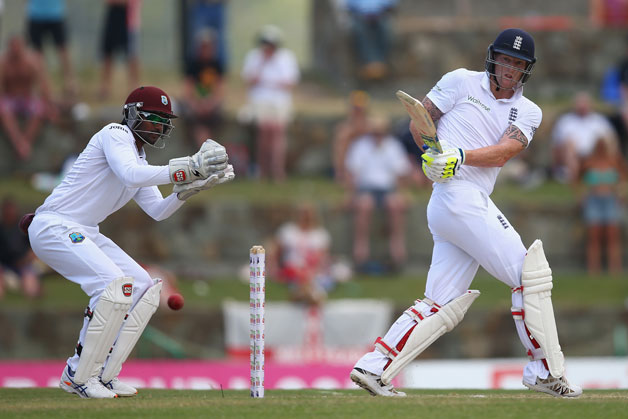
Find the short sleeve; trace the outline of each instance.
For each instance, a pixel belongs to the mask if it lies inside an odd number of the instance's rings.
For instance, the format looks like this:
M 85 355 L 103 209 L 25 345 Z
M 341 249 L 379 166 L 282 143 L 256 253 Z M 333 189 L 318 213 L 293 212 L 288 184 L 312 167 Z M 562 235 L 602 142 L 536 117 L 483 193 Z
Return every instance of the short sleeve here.
M 530 108 L 520 117 L 512 124 L 521 130 L 528 140 L 528 143 L 532 141 L 533 138 L 536 131 L 540 125 L 542 120 L 542 112 L 540 108 L 536 105 L 530 102 Z
M 461 86 L 465 83 L 468 70 L 464 69 L 458 69 L 444 75 L 434 87 L 430 91 L 427 96 L 438 108 L 441 112 L 446 113 L 450 111 L 456 104 L 460 96 Z

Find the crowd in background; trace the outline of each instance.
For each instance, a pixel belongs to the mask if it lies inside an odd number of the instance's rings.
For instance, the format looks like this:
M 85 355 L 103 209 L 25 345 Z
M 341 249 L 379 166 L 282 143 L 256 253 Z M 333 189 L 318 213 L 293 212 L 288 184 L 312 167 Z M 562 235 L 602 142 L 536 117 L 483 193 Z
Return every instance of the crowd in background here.
M 417 161 L 421 152 L 414 143 L 405 122 L 395 130 L 388 115 L 373 112 L 367 83 L 392 77 L 388 56 L 393 43 L 391 26 L 396 0 L 366 2 L 347 0 L 341 3 L 351 20 L 351 38 L 355 43 L 356 76 L 365 88 L 348 93 L 346 113 L 329 134 L 330 158 L 334 180 L 346 190 L 345 209 L 352 214 L 353 234 L 352 266 L 361 273 L 400 272 L 406 261 L 405 217 L 409 205 L 403 193 L 404 188 L 428 188 L 430 182 L 421 174 Z M 240 76 L 247 89 L 247 99 L 235 117 L 225 113 L 227 58 L 225 40 L 224 2 L 190 2 L 186 36 L 188 41 L 177 108 L 187 129 L 191 150 L 208 138 L 222 139 L 225 120 L 231 117 L 250 127 L 253 139 L 249 146 L 227 139 L 225 144 L 240 180 L 247 177 L 281 183 L 288 177 L 287 152 L 290 144 L 289 129 L 294 117 L 292 95 L 302 79 L 297 61 L 280 27 L 264 24 L 242 64 Z M 610 113 L 597 112 L 591 92 L 579 92 L 573 96 L 573 107 L 556 121 L 552 131 L 551 166 L 543 169 L 545 178 L 572 185 L 579 195 L 586 232 L 587 267 L 592 276 L 601 272 L 604 258 L 611 273 L 622 272 L 621 241 L 628 177 L 626 158 L 628 147 L 628 57 L 614 66 L 615 83 L 605 87 L 616 100 Z M 45 124 L 57 124 L 88 95 L 74 71 L 68 48 L 67 6 L 63 0 L 28 0 L 24 33 L 10 36 L 0 54 L 0 108 L 1 138 L 10 144 L 16 160 L 28 161 Z M 330 237 L 312 205 L 299 207 L 294 222 L 287 220 L 273 239 L 271 264 L 279 279 L 289 284 L 296 299 L 319 304 L 335 282 L 331 267 Z M 106 5 L 99 48 L 101 55 L 100 79 L 96 101 L 109 98 L 116 56 L 125 57 L 128 89 L 143 83 L 137 41 L 141 34 L 141 0 L 103 0 Z M 40 293 L 37 277 L 41 270 L 15 226 L 18 209 L 13 198 L 6 196 L 2 206 L 0 298 L 5 290 L 9 271 L 20 278 L 25 295 L 36 298 Z M 387 237 L 389 258 L 386 263 L 375 262 L 371 256 L 372 229 L 378 226 L 378 219 L 383 219 Z M 53 85 L 50 67 L 43 50 L 53 47 L 61 73 L 60 87 Z M 525 156 L 516 163 L 524 168 L 514 177 L 524 184 L 536 168 L 527 166 Z

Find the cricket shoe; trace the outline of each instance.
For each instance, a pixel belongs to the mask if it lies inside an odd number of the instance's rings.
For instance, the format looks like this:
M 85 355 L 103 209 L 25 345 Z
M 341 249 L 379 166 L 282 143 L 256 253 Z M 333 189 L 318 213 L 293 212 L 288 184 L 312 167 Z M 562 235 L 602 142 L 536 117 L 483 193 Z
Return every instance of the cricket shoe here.
M 579 397 L 582 393 L 582 388 L 576 385 L 570 384 L 564 377 L 556 378 L 550 375 L 546 379 L 536 378 L 536 384 L 530 384 L 523 381 L 523 384 L 527 387 L 532 390 L 549 394 L 556 397 L 573 398 Z
M 359 368 L 354 368 L 350 375 L 350 379 L 359 386 L 369 392 L 373 396 L 396 397 L 406 397 L 406 393 L 397 390 L 391 385 L 393 384 L 385 385 L 381 382 L 380 376 L 374 374 Z
M 83 398 L 118 398 L 117 394 L 109 390 L 103 386 L 98 377 L 90 377 L 85 384 L 81 384 L 75 383 L 73 380 L 74 374 L 68 365 L 64 370 L 59 385 L 60 388 L 67 392 L 76 394 Z
M 120 397 L 129 397 L 134 396 L 139 392 L 135 388 L 121 381 L 116 377 L 107 383 L 101 381 L 105 388 L 109 389 L 111 391 L 116 394 Z

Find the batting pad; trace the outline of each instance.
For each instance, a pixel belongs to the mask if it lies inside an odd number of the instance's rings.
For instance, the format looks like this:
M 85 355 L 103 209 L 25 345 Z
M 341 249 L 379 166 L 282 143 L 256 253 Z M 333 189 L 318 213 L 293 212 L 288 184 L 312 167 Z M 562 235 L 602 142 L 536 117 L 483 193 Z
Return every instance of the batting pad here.
M 160 294 L 163 283 L 159 278 L 156 283 L 147 290 L 130 313 L 120 331 L 119 335 L 108 360 L 102 372 L 101 381 L 107 383 L 117 376 L 121 369 L 122 365 L 126 360 L 131 352 L 152 316 L 158 308 L 160 300 Z
M 89 322 L 80 354 L 79 363 L 74 376 L 74 381 L 79 384 L 83 384 L 90 378 L 98 375 L 128 311 L 132 303 L 133 277 L 120 277 L 109 283 L 92 311 L 92 317 Z
M 552 280 L 551 270 L 543 249 L 542 242 L 537 239 L 530 247 L 524 259 L 522 274 L 524 321 L 526 326 L 543 351 L 550 373 L 553 377 L 560 378 L 564 373 L 564 357 L 560 347 L 551 298 Z
M 389 385 L 392 380 L 401 370 L 441 336 L 447 332 L 451 331 L 462 319 L 473 302 L 481 293 L 476 290 L 468 290 L 467 292 L 439 308 L 437 312 L 423 320 L 419 321 L 408 338 L 407 342 L 398 354 L 383 372 L 381 376 L 381 380 L 384 385 Z

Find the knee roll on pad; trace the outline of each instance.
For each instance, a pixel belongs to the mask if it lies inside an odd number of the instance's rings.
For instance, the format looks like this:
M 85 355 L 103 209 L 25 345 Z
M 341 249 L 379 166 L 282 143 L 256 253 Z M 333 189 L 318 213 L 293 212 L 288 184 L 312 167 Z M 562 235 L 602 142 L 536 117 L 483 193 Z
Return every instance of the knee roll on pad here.
M 92 315 L 86 331 L 78 366 L 75 373 L 74 381 L 79 384 L 83 384 L 91 377 L 98 375 L 132 303 L 133 283 L 133 277 L 120 277 L 110 282 L 105 289 L 92 311 Z

